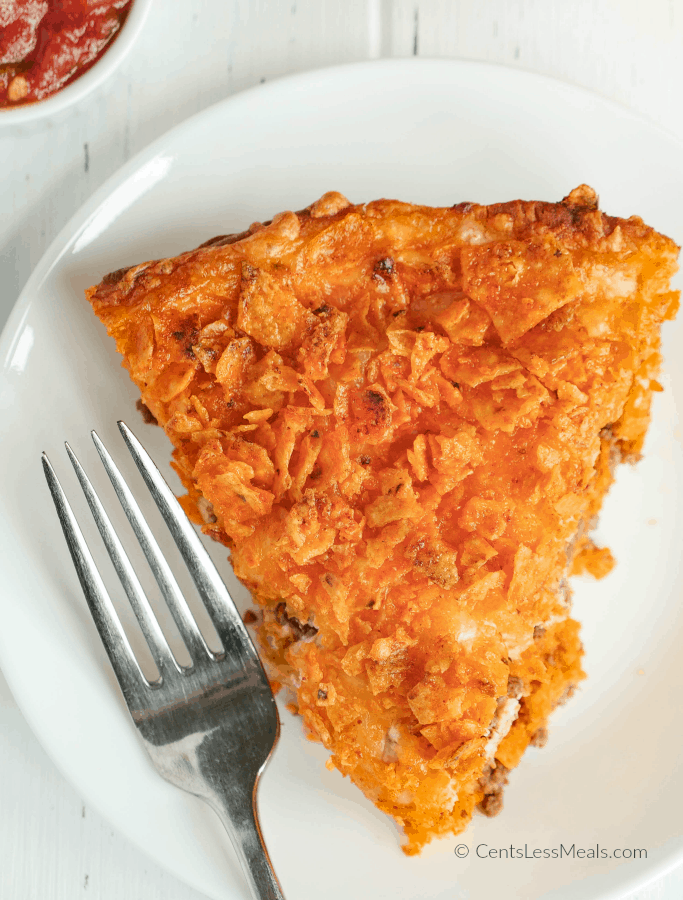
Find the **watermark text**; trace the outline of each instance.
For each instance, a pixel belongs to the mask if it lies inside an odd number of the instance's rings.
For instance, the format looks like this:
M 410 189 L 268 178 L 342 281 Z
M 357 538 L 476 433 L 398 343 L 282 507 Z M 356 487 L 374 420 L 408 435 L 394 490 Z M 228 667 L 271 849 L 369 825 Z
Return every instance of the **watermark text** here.
M 575 844 L 567 845 L 561 844 L 557 847 L 532 847 L 525 843 L 523 846 L 496 847 L 485 843 L 481 843 L 469 848 L 466 844 L 457 844 L 453 851 L 457 857 L 463 859 L 469 856 L 475 856 L 481 859 L 563 859 L 567 858 L 578 859 L 647 859 L 647 850 L 642 848 L 608 848 L 598 844 L 588 847 L 580 847 Z

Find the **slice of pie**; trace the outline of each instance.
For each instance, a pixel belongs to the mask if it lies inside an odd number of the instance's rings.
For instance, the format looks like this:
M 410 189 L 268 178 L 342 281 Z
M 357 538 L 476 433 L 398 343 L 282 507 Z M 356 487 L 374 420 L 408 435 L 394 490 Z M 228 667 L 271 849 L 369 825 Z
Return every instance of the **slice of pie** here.
M 331 750 L 330 762 L 403 827 L 412 854 L 433 836 L 462 831 L 475 809 L 497 813 L 506 776 L 529 744 L 543 744 L 549 714 L 583 678 L 578 624 L 569 617 L 571 565 L 600 574 L 610 567 L 609 551 L 595 549 L 588 536 L 619 459 L 637 460 L 645 435 L 658 366 L 661 323 L 675 314 L 679 296 L 668 288 L 679 248 L 636 217 L 622 220 L 599 212 L 594 190 L 582 185 L 560 203 L 524 202 L 432 208 L 384 200 L 357 206 L 331 192 L 301 213 L 286 212 L 241 234 L 216 238 L 193 252 L 115 272 L 87 295 L 117 346 L 151 416 L 164 428 L 175 448 L 175 466 L 188 492 L 184 508 L 206 533 L 228 545 L 235 571 L 252 592 L 259 612 L 250 614 L 275 680 L 291 689 L 308 733 Z

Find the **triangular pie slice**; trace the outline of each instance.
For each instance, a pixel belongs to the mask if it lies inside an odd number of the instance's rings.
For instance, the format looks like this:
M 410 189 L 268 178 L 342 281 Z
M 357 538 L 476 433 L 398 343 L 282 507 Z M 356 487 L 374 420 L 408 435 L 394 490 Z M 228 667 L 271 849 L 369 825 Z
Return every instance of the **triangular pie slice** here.
M 301 213 L 286 212 L 239 235 L 221 237 L 183 255 L 118 271 L 87 292 L 94 310 L 114 339 L 144 404 L 175 445 L 175 465 L 188 491 L 184 507 L 205 532 L 230 547 L 233 569 L 253 593 L 259 611 L 251 616 L 275 679 L 290 688 L 308 733 L 331 750 L 330 762 L 404 828 L 410 854 L 434 836 L 463 830 L 476 807 L 494 815 L 508 770 L 517 765 L 528 744 L 542 744 L 549 714 L 583 678 L 578 624 L 569 618 L 571 564 L 601 573 L 610 566 L 609 552 L 592 546 L 588 537 L 618 459 L 637 459 L 644 439 L 659 361 L 660 325 L 677 310 L 678 296 L 668 288 L 679 248 L 635 217 L 620 220 L 599 212 L 594 190 L 582 185 L 560 203 L 524 202 L 432 208 L 385 200 L 355 206 L 331 192 Z

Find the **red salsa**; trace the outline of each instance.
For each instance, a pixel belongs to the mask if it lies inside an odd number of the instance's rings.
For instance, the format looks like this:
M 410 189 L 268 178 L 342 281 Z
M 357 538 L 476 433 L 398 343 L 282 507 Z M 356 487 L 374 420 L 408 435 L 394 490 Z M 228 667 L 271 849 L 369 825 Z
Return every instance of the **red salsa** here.
M 121 28 L 128 14 L 132 0 L 0 0 L 0 108 L 9 108 L 41 100 L 57 92 L 88 70 L 104 53 Z

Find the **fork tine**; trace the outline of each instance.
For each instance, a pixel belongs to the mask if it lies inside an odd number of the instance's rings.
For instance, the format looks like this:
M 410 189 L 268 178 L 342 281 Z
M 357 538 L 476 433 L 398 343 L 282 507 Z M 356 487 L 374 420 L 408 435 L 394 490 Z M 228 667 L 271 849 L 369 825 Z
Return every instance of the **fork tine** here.
M 140 668 L 87 545 L 59 481 L 47 456 L 43 452 L 42 462 L 48 485 L 80 583 L 94 621 L 127 702 L 136 702 L 139 691 L 143 686 L 153 687 Z
M 162 676 L 168 670 L 182 671 L 182 667 L 176 661 L 125 551 L 89 479 L 68 442 L 64 442 L 66 449 L 111 560 L 139 623 L 147 643 Z
M 158 545 L 131 492 L 110 455 L 96 433 L 92 430 L 91 435 L 112 484 L 150 566 L 164 598 L 169 608 L 192 660 L 193 666 L 206 656 L 213 660 L 217 658 L 207 645 L 201 633 L 172 572 Z
M 147 452 L 124 422 L 119 421 L 118 425 L 124 439 L 177 545 L 220 636 L 227 654 L 238 663 L 240 658 L 258 662 L 258 657 L 242 620 L 224 583 L 177 499 Z

